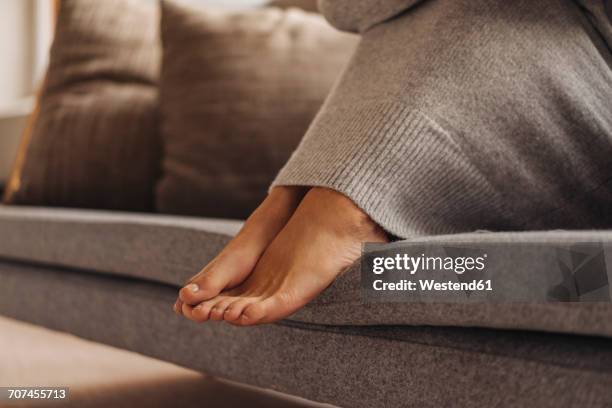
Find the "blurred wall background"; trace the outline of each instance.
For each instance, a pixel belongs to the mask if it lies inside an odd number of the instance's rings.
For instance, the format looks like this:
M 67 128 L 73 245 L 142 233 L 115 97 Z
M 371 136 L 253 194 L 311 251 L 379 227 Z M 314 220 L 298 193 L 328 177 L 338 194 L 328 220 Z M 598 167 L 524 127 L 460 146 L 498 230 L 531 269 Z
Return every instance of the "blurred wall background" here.
M 2 53 L 3 64 L 0 65 L 0 104 L 5 105 L 32 94 L 35 81 L 42 73 L 47 57 L 47 49 L 51 35 L 52 0 L 1 0 L 0 5 L 0 49 Z
M 0 186 L 4 183 L 10 170 L 21 132 L 25 124 L 25 120 L 33 105 L 33 95 L 43 74 L 47 61 L 48 48 L 52 37 L 52 20 L 53 0 L 0 0 L 0 53 L 1 57 L 0 72 Z

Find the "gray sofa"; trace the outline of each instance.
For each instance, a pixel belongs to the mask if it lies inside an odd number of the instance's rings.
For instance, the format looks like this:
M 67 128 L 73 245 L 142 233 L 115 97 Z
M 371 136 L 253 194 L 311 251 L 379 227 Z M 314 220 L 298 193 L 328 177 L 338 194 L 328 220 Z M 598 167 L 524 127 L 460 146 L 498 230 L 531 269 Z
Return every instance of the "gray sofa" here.
M 344 407 L 469 406 L 612 407 L 612 313 L 609 304 L 499 304 L 481 305 L 399 303 L 364 304 L 360 302 L 359 271 L 357 264 L 304 310 L 277 324 L 240 328 L 216 322 L 197 325 L 174 316 L 171 307 L 179 286 L 212 257 L 241 225 L 236 221 L 92 211 L 0 206 L 0 314 L 183 365 L 209 374 Z M 493 244 L 501 242 L 612 242 L 612 232 L 550 232 L 546 233 L 474 233 L 445 238 L 464 243 Z

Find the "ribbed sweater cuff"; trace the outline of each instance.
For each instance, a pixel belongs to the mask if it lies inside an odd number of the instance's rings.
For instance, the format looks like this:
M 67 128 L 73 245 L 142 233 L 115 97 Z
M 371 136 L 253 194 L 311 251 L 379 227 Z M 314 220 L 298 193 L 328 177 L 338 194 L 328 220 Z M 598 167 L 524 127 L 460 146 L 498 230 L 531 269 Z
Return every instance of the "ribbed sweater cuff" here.
M 366 102 L 348 109 L 322 109 L 293 155 L 278 175 L 272 186 L 297 185 L 326 187 L 340 192 L 350 198 L 376 222 L 392 234 L 404 238 L 418 234 L 452 233 L 462 229 L 462 225 L 471 222 L 480 215 L 476 203 L 494 199 L 493 194 L 486 180 L 470 162 L 458 144 L 437 124 L 419 111 L 394 102 Z

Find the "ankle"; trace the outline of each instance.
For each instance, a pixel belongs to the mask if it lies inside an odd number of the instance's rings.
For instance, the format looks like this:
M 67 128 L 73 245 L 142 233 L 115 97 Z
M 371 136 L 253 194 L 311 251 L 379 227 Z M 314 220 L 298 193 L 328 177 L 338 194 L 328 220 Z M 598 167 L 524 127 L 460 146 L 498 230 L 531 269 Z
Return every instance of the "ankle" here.
M 333 226 L 337 234 L 343 236 L 348 236 L 354 239 L 371 242 L 388 242 L 389 238 L 384 230 L 374 221 L 348 197 L 336 191 L 327 188 L 319 187 L 313 187 L 308 192 L 305 198 L 312 204 L 312 208 L 316 214 L 312 218 L 320 220 L 328 225 Z M 322 217 L 316 216 L 322 214 Z

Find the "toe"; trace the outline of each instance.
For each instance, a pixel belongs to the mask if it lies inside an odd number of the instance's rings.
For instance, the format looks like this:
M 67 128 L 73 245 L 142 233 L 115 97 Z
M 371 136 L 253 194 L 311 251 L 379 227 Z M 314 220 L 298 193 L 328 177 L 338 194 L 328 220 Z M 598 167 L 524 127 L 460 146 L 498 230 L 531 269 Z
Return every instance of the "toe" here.
M 241 316 L 245 308 L 251 304 L 259 300 L 258 298 L 254 297 L 242 297 L 238 298 L 226 308 L 223 318 L 226 321 L 231 323 L 237 321 Z
M 204 301 L 215 297 L 223 290 L 227 283 L 227 279 L 221 274 L 214 272 L 217 272 L 213 270 L 199 276 L 198 275 L 189 283 L 182 288 L 179 292 L 179 299 L 183 302 L 189 305 L 195 305 Z
M 173 307 L 173 311 L 176 313 L 174 314 L 180 315 L 182 314 L 182 310 L 183 302 L 179 299 L 177 299 L 174 304 Z
M 270 304 L 266 299 L 254 302 L 245 307 L 238 322 L 242 325 L 253 325 L 258 323 L 262 321 L 266 318 Z
M 204 322 L 210 320 L 210 315 L 212 307 L 216 304 L 215 298 L 210 300 L 206 301 L 199 304 L 194 307 L 192 313 L 192 320 L 199 322 Z
M 190 320 L 193 320 L 193 316 L 192 315 L 193 309 L 191 306 L 184 303 L 182 303 L 181 308 L 181 314 L 185 317 Z
M 230 304 L 237 299 L 233 297 L 217 297 L 218 301 L 212 306 L 210 314 L 210 319 L 212 320 L 219 321 L 223 320 L 223 317 L 227 308 Z

